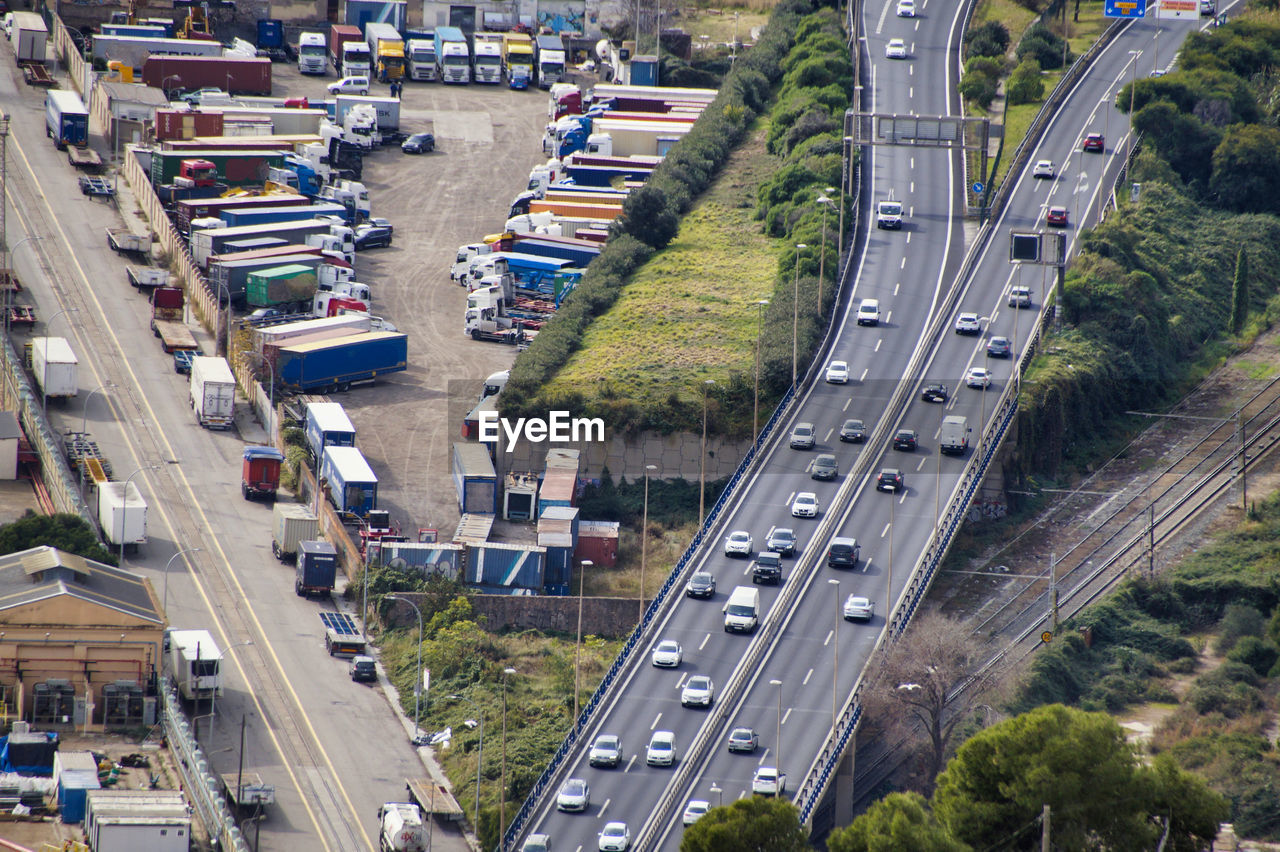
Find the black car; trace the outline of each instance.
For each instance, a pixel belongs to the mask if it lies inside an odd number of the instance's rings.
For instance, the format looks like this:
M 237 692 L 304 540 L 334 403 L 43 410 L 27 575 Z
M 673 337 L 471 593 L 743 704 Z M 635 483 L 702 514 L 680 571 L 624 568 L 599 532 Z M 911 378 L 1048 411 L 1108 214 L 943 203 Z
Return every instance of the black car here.
M 838 463 L 835 456 L 831 454 L 824 453 L 816 456 L 810 466 L 810 470 L 811 478 L 815 480 L 834 480 L 838 475 Z
M 778 584 L 781 580 L 781 562 L 778 553 L 765 551 L 758 554 L 753 565 L 752 576 L 752 582 L 758 584 Z
M 949 392 L 946 384 L 936 383 L 926 384 L 922 391 L 921 396 L 922 401 L 930 402 L 945 403 L 949 397 Z
M 404 153 L 413 154 L 420 154 L 433 152 L 435 143 L 433 133 L 414 133 L 401 144 L 401 148 Z
M 377 680 L 376 664 L 373 658 L 361 655 L 353 658 L 350 665 L 349 672 L 351 680 L 357 682 L 371 682 Z
M 794 556 L 797 542 L 794 530 L 787 528 L 776 528 L 769 536 L 766 543 L 766 549 L 782 556 Z
M 900 471 L 896 469 L 883 469 L 878 476 L 876 486 L 877 490 L 882 491 L 898 492 L 905 488 L 904 479 Z
M 840 430 L 839 437 L 842 442 L 862 443 L 865 439 L 865 427 L 863 421 L 859 419 L 846 419 Z
M 708 598 L 714 596 L 716 589 L 716 584 L 714 576 L 707 572 L 695 572 L 691 577 L 686 586 L 686 593 L 687 597 Z
M 378 226 L 366 226 L 357 230 L 354 239 L 354 246 L 357 251 L 378 247 L 389 247 L 392 243 L 392 230 L 386 227 Z
M 893 440 L 893 449 L 905 451 L 914 451 L 917 446 L 917 434 L 915 430 L 909 429 L 900 429 L 895 434 Z

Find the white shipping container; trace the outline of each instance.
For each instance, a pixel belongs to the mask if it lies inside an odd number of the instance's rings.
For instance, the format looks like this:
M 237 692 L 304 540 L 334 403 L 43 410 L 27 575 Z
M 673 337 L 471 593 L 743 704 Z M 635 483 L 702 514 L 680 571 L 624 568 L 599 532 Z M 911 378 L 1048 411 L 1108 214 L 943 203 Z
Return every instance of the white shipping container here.
M 127 545 L 144 544 L 147 540 L 147 505 L 134 482 L 107 482 L 98 486 L 98 520 L 104 536 L 111 545 Z M 128 489 L 126 498 L 126 484 Z
M 369 314 L 361 312 L 329 317 L 305 320 L 257 329 L 254 334 L 254 351 L 261 355 L 264 345 L 278 345 L 292 339 L 334 329 L 342 331 L 342 336 L 369 331 L 371 327 Z
M 222 694 L 220 666 L 222 655 L 209 630 L 172 630 L 168 632 L 169 648 L 169 674 L 182 697 L 188 700 Z
M 234 376 L 225 358 L 206 356 L 195 356 L 192 362 L 190 386 L 190 401 L 199 423 L 206 428 L 229 428 L 233 424 L 236 385 Z
M 78 360 L 68 341 L 60 337 L 41 337 L 32 339 L 32 369 L 35 379 L 45 396 L 55 398 L 76 396 L 78 392 Z

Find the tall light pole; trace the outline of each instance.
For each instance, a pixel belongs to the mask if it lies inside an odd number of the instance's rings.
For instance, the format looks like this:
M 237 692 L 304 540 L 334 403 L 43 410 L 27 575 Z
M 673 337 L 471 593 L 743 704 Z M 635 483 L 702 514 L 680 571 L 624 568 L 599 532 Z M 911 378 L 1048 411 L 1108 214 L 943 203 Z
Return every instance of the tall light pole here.
M 703 408 L 700 462 L 699 514 L 699 529 L 701 529 L 704 522 L 705 484 L 705 472 L 708 408 L 708 393 L 711 387 L 715 385 L 715 380 L 707 379 L 704 383 Z
M 777 687 L 777 719 L 775 733 L 775 760 L 779 777 L 784 774 L 782 766 L 781 753 L 781 749 L 780 728 L 782 716 L 782 688 L 783 682 L 778 679 L 770 679 L 769 684 Z M 782 782 L 780 777 L 780 787 Z
M 460 700 L 467 701 L 475 708 L 479 718 L 479 738 L 475 794 L 475 806 L 473 822 L 473 830 L 479 833 L 478 820 L 480 801 L 481 772 L 483 755 L 484 716 L 483 709 L 473 700 L 459 694 L 448 695 L 449 700 Z
M 842 612 L 841 607 L 840 580 L 832 578 L 827 582 L 835 587 L 835 601 L 836 605 L 834 633 L 833 632 L 834 652 L 833 677 L 832 684 L 832 730 L 835 730 L 838 716 L 838 683 L 839 661 L 839 630 Z
M 761 299 L 756 301 L 758 316 L 755 359 L 754 396 L 753 401 L 753 441 L 758 439 L 759 434 L 758 419 L 759 397 L 759 387 L 761 367 L 763 309 L 769 304 L 769 299 Z
M 367 602 L 369 575 L 368 577 L 369 562 L 366 551 L 362 548 L 360 553 L 361 565 L 361 595 L 362 599 L 361 624 L 362 638 L 368 643 L 367 622 L 368 611 Z M 368 521 L 357 514 L 356 518 L 366 533 L 366 549 L 370 540 Z M 317 473 L 317 494 L 318 492 L 318 471 Z
M 1125 163 L 1125 174 L 1128 175 L 1133 145 L 1133 138 L 1135 130 L 1133 123 L 1133 116 L 1135 100 L 1137 59 L 1142 55 L 1142 50 L 1129 50 L 1129 55 L 1133 57 L 1131 73 L 1131 83 L 1129 119 L 1128 148 Z
M 817 203 L 823 207 L 822 226 L 822 238 L 820 256 L 820 265 L 818 294 L 816 314 L 820 319 L 823 313 L 822 308 L 824 285 L 826 228 L 826 218 L 827 210 L 835 204 L 828 195 L 824 194 L 817 197 Z M 835 189 L 827 186 L 825 193 L 833 193 Z
M 593 560 L 582 560 L 580 564 L 580 577 L 577 622 L 577 630 L 575 646 L 574 663 L 574 707 L 573 726 L 577 728 L 579 716 L 579 688 L 580 654 L 582 631 L 582 624 L 585 575 L 588 569 L 594 565 Z
M 422 613 L 417 604 L 405 597 L 398 595 L 392 594 L 386 596 L 386 599 L 402 602 L 411 606 L 417 615 L 418 623 L 417 652 L 417 670 L 414 687 L 415 703 L 415 725 L 413 741 L 416 746 L 420 735 L 420 712 L 422 685 L 421 670 L 422 623 Z
M 792 377 L 792 386 L 796 386 L 797 380 L 798 346 L 798 267 L 800 256 L 800 251 L 807 248 L 807 244 L 796 244 L 795 267 L 793 290 L 793 340 Z
M 1075 220 L 1075 226 L 1078 233 L 1082 225 L 1079 216 L 1080 196 L 1088 192 L 1088 177 L 1087 173 L 1082 171 L 1078 176 L 1073 192 L 1075 199 L 1075 208 L 1074 212 Z
M 642 521 L 642 537 L 639 603 L 639 623 L 643 622 L 645 608 L 644 585 L 647 549 L 647 527 L 649 480 L 651 473 L 657 469 L 654 464 L 646 464 L 645 469 L 644 502 Z
M 42 416 L 47 416 L 47 372 L 49 356 L 48 348 L 50 339 L 49 332 L 56 320 L 64 314 L 78 312 L 79 308 L 73 307 L 69 307 L 58 311 L 53 316 L 45 325 L 45 357 L 41 372 Z
M 124 557 L 125 541 L 127 526 L 126 522 L 127 518 L 129 486 L 135 476 L 145 470 L 156 471 L 159 465 L 145 465 L 135 470 L 126 480 L 122 492 L 122 497 L 120 513 L 119 563 L 122 568 L 124 564 Z M 114 527 L 114 520 L 112 526 Z
M 169 569 L 174 561 L 185 554 L 189 553 L 202 551 L 201 547 L 194 547 L 181 550 L 176 553 L 167 561 L 164 571 L 163 594 L 162 610 L 166 613 L 167 620 L 167 594 L 169 574 Z
M 898 498 L 897 492 L 895 490 L 891 504 L 891 519 L 889 529 L 889 553 L 886 586 L 886 609 L 885 616 L 887 624 L 892 613 L 894 600 L 892 579 L 893 567 L 893 548 L 895 533 L 895 511 Z
M 506 786 L 506 724 L 507 702 L 507 676 L 518 673 L 514 668 L 504 668 L 503 673 L 502 748 L 501 779 L 501 787 L 499 796 L 500 816 L 499 847 L 500 852 L 505 852 L 506 848 L 505 835 L 506 826 L 505 819 L 505 803 L 507 795 Z
M 231 356 L 231 330 L 232 316 L 231 299 L 228 285 L 220 281 L 216 281 L 220 293 L 225 292 L 227 297 L 226 314 L 226 327 L 225 354 L 229 363 Z M 215 333 L 215 350 L 217 337 Z M 221 305 L 219 305 L 219 314 L 221 311 Z
M 87 429 L 87 414 L 90 401 L 94 395 L 105 390 L 114 389 L 117 387 L 114 383 L 106 383 L 94 389 L 86 396 L 83 411 L 81 434 L 85 433 Z

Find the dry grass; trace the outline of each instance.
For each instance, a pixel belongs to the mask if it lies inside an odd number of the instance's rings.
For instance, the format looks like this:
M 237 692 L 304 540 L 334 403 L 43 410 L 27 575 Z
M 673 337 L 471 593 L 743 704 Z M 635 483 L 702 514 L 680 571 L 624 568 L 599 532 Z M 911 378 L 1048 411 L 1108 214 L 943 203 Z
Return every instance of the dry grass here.
M 751 32 L 764 27 L 768 20 L 769 11 L 774 4 L 770 2 L 752 4 L 760 8 L 743 7 L 735 8 L 684 10 L 677 24 L 693 37 L 694 48 L 702 41 L 699 36 L 706 35 L 708 44 L 731 44 L 735 35 L 741 43 L 750 44 L 753 40 Z

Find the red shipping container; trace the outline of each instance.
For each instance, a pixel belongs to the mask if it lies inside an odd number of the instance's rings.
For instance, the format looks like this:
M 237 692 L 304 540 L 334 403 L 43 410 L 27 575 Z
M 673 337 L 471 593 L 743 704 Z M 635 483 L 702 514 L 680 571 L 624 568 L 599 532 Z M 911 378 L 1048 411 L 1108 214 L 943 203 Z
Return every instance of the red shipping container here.
M 171 140 L 186 140 L 201 136 L 221 136 L 223 132 L 223 116 L 221 112 L 212 112 L 166 109 L 157 109 L 156 114 L 156 139 L 161 142 Z
M 578 540 L 575 555 L 578 560 L 591 560 L 595 566 L 614 567 L 617 561 L 619 526 L 617 522 L 588 521 L 579 521 Z
M 270 95 L 272 90 L 272 72 L 270 59 L 263 57 L 208 57 L 165 55 L 152 55 L 144 61 L 142 79 L 147 86 L 170 90 L 179 86 L 189 91 L 204 88 L 223 89 L 233 94 Z

